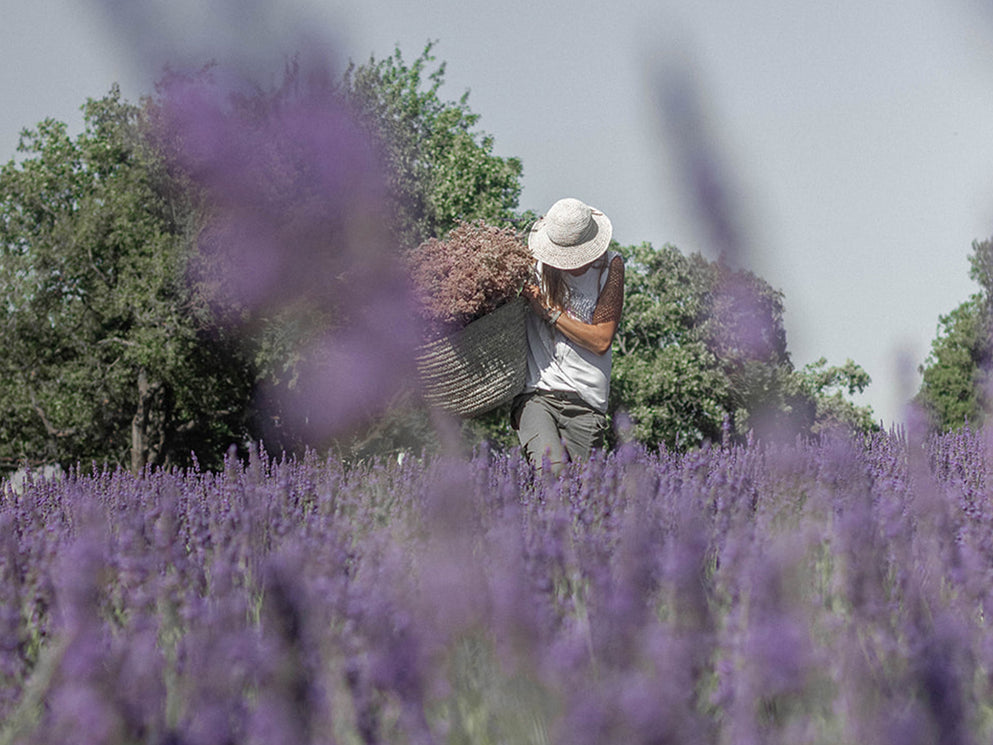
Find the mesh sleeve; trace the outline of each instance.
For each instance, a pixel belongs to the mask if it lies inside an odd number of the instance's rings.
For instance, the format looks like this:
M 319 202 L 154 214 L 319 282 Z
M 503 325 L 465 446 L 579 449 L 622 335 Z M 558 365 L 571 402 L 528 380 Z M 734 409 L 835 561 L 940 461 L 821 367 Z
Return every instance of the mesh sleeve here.
M 599 296 L 592 320 L 594 324 L 609 322 L 619 322 L 623 306 L 624 294 L 624 264 L 621 256 L 617 255 L 612 260 L 609 265 L 607 278 L 603 289 Z

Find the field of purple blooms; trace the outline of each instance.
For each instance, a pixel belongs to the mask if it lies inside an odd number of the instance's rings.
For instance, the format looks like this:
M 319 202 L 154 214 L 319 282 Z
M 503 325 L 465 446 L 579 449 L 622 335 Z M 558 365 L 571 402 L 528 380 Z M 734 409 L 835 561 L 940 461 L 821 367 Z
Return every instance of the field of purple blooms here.
M 626 446 L 571 469 L 559 480 L 534 475 L 515 453 L 349 464 L 330 458 L 229 460 L 225 472 L 77 473 L 2 493 L 0 521 L 0 743 L 219 744 L 230 743 L 734 743 L 980 743 L 993 737 L 993 592 L 993 522 L 990 442 L 985 434 L 967 431 L 922 442 L 895 433 L 775 446 L 723 446 L 681 455 Z

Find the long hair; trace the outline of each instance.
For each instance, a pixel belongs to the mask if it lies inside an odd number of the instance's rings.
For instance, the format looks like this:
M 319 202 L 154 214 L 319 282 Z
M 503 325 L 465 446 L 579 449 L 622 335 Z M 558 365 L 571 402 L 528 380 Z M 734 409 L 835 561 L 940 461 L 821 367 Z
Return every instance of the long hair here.
M 541 274 L 541 290 L 546 307 L 565 309 L 568 298 L 568 289 L 563 276 L 563 270 L 543 263 Z
M 546 305 L 553 308 L 566 309 L 569 298 L 569 289 L 564 278 L 565 270 L 550 266 L 542 263 L 541 278 L 541 292 Z M 602 273 L 607 264 L 606 253 L 591 263 L 591 269 L 596 268 Z

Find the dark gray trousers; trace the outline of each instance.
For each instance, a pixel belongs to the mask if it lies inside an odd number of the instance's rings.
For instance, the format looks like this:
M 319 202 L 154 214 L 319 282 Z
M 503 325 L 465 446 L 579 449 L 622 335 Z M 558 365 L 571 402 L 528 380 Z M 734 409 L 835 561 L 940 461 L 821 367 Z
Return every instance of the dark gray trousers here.
M 512 424 L 517 431 L 521 446 L 531 463 L 538 469 L 542 469 L 543 459 L 547 456 L 553 473 L 557 476 L 568 461 L 588 458 L 593 448 L 603 447 L 607 428 L 607 416 L 592 408 L 577 395 L 569 392 L 556 392 L 539 391 L 518 396 L 512 407 Z

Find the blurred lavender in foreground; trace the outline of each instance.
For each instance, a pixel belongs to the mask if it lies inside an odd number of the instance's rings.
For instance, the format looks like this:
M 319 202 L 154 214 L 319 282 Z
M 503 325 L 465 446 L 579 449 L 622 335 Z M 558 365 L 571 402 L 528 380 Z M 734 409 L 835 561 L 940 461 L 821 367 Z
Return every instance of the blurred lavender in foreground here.
M 731 176 L 704 111 L 702 95 L 687 65 L 670 62 L 656 73 L 654 82 L 656 106 L 663 135 L 675 154 L 675 165 L 686 184 L 686 193 L 696 217 L 707 232 L 710 250 L 734 269 L 749 265 L 749 241 L 741 223 L 738 201 L 735 197 Z
M 78 742 L 127 743 L 307 742 L 740 743 L 988 742 L 993 735 L 993 634 L 992 464 L 987 434 L 967 431 L 922 442 L 883 433 L 862 439 L 824 436 L 818 444 L 727 446 L 681 454 L 623 445 L 616 453 L 571 466 L 560 480 L 536 478 L 517 454 L 350 464 L 331 458 L 229 460 L 224 473 L 71 473 L 62 482 L 32 482 L 0 499 L 0 572 L 5 613 L 0 618 L 0 742 Z
M 290 426 L 302 427 L 314 438 L 338 433 L 381 411 L 408 376 L 412 348 L 420 333 L 411 311 L 410 293 L 388 225 L 382 163 L 326 75 L 312 69 L 293 69 L 278 90 L 264 93 L 217 70 L 191 78 L 175 76 L 161 85 L 160 132 L 164 143 L 204 196 L 205 223 L 199 236 L 200 256 L 195 271 L 230 317 L 255 326 L 282 359 L 274 363 L 278 380 L 271 394 Z

